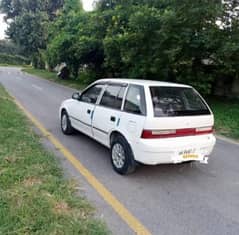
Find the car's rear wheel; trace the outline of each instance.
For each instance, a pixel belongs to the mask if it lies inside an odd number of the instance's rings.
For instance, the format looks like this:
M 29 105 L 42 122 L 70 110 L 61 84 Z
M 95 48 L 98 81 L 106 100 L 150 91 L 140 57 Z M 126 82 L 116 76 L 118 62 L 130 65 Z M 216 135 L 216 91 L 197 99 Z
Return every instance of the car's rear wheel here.
M 71 125 L 71 123 L 68 115 L 66 111 L 65 110 L 62 112 L 61 119 L 61 127 L 62 131 L 65 135 L 69 135 L 73 133 L 74 132 L 74 128 Z
M 116 172 L 122 175 L 128 174 L 134 172 L 136 168 L 136 163 L 134 159 L 132 151 L 129 144 L 128 143 L 122 136 L 116 136 L 112 142 L 111 147 L 111 162 L 113 167 Z

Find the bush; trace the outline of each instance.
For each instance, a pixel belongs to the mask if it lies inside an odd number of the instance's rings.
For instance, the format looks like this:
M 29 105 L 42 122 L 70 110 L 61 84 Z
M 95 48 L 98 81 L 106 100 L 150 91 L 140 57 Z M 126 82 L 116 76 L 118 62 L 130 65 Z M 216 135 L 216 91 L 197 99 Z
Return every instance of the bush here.
M 4 64 L 17 65 L 26 65 L 30 64 L 30 60 L 22 56 L 18 55 L 9 55 L 4 53 L 0 53 L 0 64 Z
M 82 69 L 84 70 L 80 70 L 79 75 L 77 80 L 78 80 L 84 85 L 88 85 L 93 82 L 97 79 L 98 79 L 98 77 L 96 73 L 94 73 L 96 72 L 90 69 Z

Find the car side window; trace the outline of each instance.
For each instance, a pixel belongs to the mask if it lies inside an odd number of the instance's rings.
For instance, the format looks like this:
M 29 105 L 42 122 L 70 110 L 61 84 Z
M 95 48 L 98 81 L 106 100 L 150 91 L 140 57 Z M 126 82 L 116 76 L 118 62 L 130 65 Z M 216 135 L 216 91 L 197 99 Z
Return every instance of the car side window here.
M 126 88 L 126 87 L 118 85 L 108 85 L 108 86 L 105 91 L 100 102 L 100 105 L 111 108 L 120 110 L 121 108 L 123 98 Z
M 80 101 L 88 103 L 95 104 L 97 100 L 97 99 L 101 92 L 104 86 L 104 85 L 101 84 L 97 84 L 84 91 L 80 97 Z
M 145 115 L 146 115 L 146 105 L 145 98 L 144 87 L 143 86 L 135 85 L 131 85 L 128 90 L 127 95 L 125 101 L 124 107 L 124 111 L 129 112 L 134 114 Z

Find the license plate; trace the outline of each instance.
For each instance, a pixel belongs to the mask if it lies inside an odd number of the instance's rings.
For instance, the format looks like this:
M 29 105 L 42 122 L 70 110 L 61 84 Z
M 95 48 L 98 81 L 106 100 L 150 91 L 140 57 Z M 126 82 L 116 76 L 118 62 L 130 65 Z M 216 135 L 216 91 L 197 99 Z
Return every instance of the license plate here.
M 182 151 L 179 152 L 179 155 L 184 159 L 198 159 L 199 157 L 199 155 L 195 153 L 196 151 L 197 150 L 193 148 L 191 149 L 186 149 Z
M 198 159 L 198 155 L 196 154 L 185 154 L 181 157 L 183 157 L 183 159 Z

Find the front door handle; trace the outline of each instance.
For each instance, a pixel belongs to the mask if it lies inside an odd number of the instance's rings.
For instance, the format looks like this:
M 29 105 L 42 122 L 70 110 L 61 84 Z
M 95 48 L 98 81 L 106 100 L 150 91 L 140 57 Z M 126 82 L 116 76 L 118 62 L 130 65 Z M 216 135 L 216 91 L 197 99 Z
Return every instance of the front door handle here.
M 116 121 L 116 117 L 112 116 L 110 117 L 110 121 L 115 122 Z
M 89 108 L 87 111 L 87 114 L 91 114 L 91 110 Z

